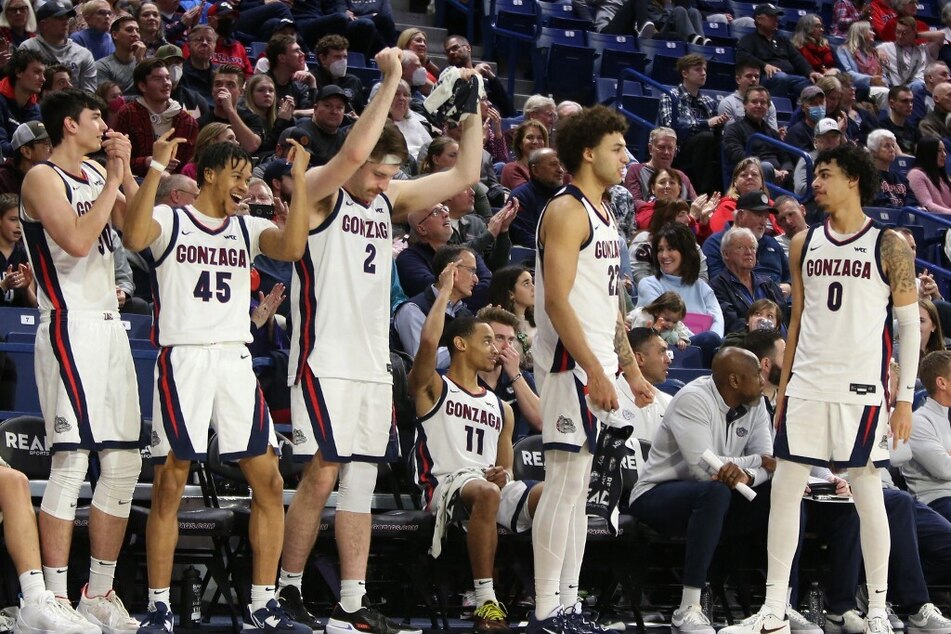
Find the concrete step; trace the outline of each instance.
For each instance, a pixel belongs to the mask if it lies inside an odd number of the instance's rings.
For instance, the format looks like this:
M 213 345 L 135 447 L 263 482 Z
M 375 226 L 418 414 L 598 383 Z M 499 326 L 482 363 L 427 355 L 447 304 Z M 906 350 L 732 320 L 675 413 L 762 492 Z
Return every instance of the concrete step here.
M 427 13 L 419 13 L 408 10 L 394 9 L 393 12 L 394 21 L 399 24 L 407 24 L 421 27 L 424 26 L 435 26 L 435 16 Z
M 445 28 L 437 27 L 426 24 L 421 24 L 415 21 L 406 23 L 398 21 L 396 23 L 396 30 L 401 31 L 410 28 L 418 28 L 426 33 L 429 46 L 432 51 L 441 51 L 442 45 L 448 33 Z

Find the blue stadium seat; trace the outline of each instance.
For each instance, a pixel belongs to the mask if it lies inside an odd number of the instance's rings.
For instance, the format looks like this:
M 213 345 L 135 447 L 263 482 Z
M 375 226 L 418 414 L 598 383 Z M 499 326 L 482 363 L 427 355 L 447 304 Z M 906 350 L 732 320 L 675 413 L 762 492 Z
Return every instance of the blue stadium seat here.
M 593 25 L 590 19 L 577 15 L 570 0 L 566 2 L 562 0 L 551 2 L 542 0 L 537 3 L 539 23 L 539 27 L 552 27 L 568 29 L 593 30 Z
M 524 115 L 520 115 L 515 117 L 503 118 L 501 122 L 501 127 L 503 132 L 506 132 L 512 128 L 516 127 L 524 121 Z
M 555 27 L 541 27 L 539 36 L 536 43 L 536 48 L 546 48 L 552 45 L 556 44 L 580 47 L 587 47 L 587 32 L 582 29 L 570 29 Z
M 869 217 L 885 225 L 894 225 L 898 222 L 900 211 L 896 209 L 888 208 L 865 207 L 864 210 Z
M 348 50 L 348 68 L 355 67 L 365 68 L 368 67 L 367 64 L 365 55 L 361 52 L 351 51 Z
M 369 91 L 377 83 L 382 80 L 382 75 L 381 71 L 375 68 L 370 68 L 348 67 L 347 72 L 359 78 L 365 89 Z
M 670 57 L 678 58 L 686 54 L 686 44 L 683 42 L 665 40 L 643 39 L 638 40 L 638 46 L 641 52 L 645 53 L 649 58 L 653 58 L 659 55 Z
M 597 81 L 597 102 L 606 105 L 613 105 L 617 100 L 617 88 L 618 80 L 607 77 L 599 77 Z M 643 96 L 643 86 L 638 82 L 628 80 L 624 80 L 622 98 L 628 96 Z
M 596 50 L 598 56 L 596 64 L 596 72 L 599 77 L 618 78 L 624 69 L 631 68 L 640 72 L 644 72 L 646 65 L 645 54 L 638 51 L 636 40 L 632 35 L 610 35 L 588 31 L 587 36 L 588 46 Z
M 703 367 L 700 347 L 690 346 L 682 350 L 676 346 L 671 346 L 670 349 L 674 355 L 670 368 L 691 368 L 700 369 Z
M 735 63 L 735 51 L 733 47 L 711 45 L 687 44 L 687 52 L 699 54 L 711 61 L 715 61 L 732 64 Z
M 39 323 L 39 313 L 38 309 L 28 308 L 1 307 L 0 310 L 0 339 L 5 339 L 8 333 L 15 331 L 22 332 L 31 332 L 35 333 Z
M 583 105 L 591 105 L 595 98 L 595 75 L 594 71 L 596 52 L 592 49 L 585 46 L 577 46 L 554 43 L 548 47 L 544 65 L 544 73 L 541 77 L 541 82 L 536 76 L 536 92 L 544 93 L 551 92 L 556 101 L 571 99 L 577 101 Z M 561 72 L 569 68 L 572 72 Z
M 771 97 L 771 100 L 776 109 L 777 113 L 783 113 L 790 115 L 795 110 L 791 100 L 786 97 Z
M 784 14 L 780 20 L 780 26 L 784 29 L 794 31 L 799 20 L 802 17 L 810 13 L 816 14 L 815 8 L 810 9 L 798 8 L 800 9 L 784 7 Z
M 466 16 L 466 36 L 469 42 L 475 42 L 475 23 L 477 16 L 480 16 L 482 12 L 482 2 L 468 2 L 461 0 L 435 0 L 435 25 L 439 27 L 446 27 L 446 8 L 450 7 Z
M 127 334 L 130 338 L 146 339 L 150 336 L 152 323 L 152 315 L 126 314 L 122 314 L 121 319 L 126 330 Z
M 893 162 L 890 171 L 896 173 L 906 178 L 908 173 L 912 167 L 914 162 L 914 157 L 910 156 L 898 156 Z
M 260 42 L 256 41 L 251 43 L 248 51 L 247 51 L 252 63 L 260 57 L 265 51 L 267 46 L 267 42 Z
M 705 88 L 709 90 L 720 91 L 731 93 L 736 90 L 735 67 L 732 62 L 728 62 L 711 60 L 707 64 L 707 76 Z
M 720 22 L 706 21 L 704 24 L 704 34 L 706 37 L 720 41 L 733 41 L 730 25 L 726 23 Z
M 745 27 L 731 24 L 731 33 L 734 39 L 738 41 L 743 37 L 748 34 L 757 32 L 754 26 Z
M 512 246 L 510 252 L 510 264 L 520 264 L 529 268 L 535 268 L 536 250 L 530 247 L 518 246 Z
M 538 32 L 536 0 L 494 0 L 484 43 L 484 59 L 494 58 L 494 48 L 498 40 L 506 42 L 508 49 L 508 76 L 507 89 L 510 96 L 515 94 L 516 67 L 519 60 L 519 51 L 534 43 Z
M 740 2 L 733 0 L 728 0 L 727 4 L 731 13 L 733 14 L 734 18 L 747 17 L 753 17 L 756 4 L 752 3 Z
M 697 378 L 710 375 L 711 371 L 709 369 L 691 368 L 677 368 L 671 367 L 668 372 L 668 381 L 677 380 L 686 384 Z

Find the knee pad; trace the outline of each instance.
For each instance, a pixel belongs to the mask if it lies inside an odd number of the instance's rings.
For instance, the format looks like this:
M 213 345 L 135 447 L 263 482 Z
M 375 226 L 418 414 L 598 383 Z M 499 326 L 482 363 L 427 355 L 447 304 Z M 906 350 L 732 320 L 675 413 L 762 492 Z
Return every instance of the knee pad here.
M 361 462 L 350 462 L 340 466 L 337 505 L 337 510 L 359 513 L 369 513 L 371 509 L 371 501 L 377 475 L 377 464 Z
M 93 506 L 106 514 L 121 518 L 129 518 L 132 498 L 141 469 L 141 455 L 137 449 L 113 449 L 101 451 L 99 455 L 101 471 L 92 500 Z
M 88 451 L 59 451 L 52 456 L 52 464 L 50 476 L 41 503 L 41 509 L 48 514 L 59 519 L 67 521 L 74 521 L 78 497 L 88 469 Z

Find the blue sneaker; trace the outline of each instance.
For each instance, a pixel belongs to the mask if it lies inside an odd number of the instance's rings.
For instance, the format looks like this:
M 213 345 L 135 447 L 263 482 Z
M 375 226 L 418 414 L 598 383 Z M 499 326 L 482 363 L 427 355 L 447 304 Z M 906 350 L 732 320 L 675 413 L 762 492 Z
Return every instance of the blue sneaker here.
M 141 622 L 136 634 L 172 634 L 174 627 L 174 615 L 169 610 L 169 606 L 162 602 L 157 602 L 147 614 L 146 618 Z
M 244 622 L 244 629 L 259 629 L 267 634 L 312 634 L 312 628 L 292 620 L 276 599 L 270 599 L 264 607 L 252 612 L 250 606 L 245 607 Z
M 532 611 L 527 626 L 525 630 L 525 634 L 582 634 L 571 620 L 567 618 L 566 609 L 559 607 L 545 619 L 538 619 Z
M 577 602 L 572 608 L 563 608 L 562 613 L 562 617 L 569 625 L 571 630 L 585 634 L 610 634 L 611 630 L 586 617 L 583 611 L 583 607 L 581 602 Z

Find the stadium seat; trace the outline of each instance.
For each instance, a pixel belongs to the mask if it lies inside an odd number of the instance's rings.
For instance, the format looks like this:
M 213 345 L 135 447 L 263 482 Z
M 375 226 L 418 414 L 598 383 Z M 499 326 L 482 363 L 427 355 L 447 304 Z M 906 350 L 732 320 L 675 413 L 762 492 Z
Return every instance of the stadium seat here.
M 588 46 L 596 50 L 598 55 L 595 72 L 599 77 L 617 79 L 625 68 L 631 68 L 640 72 L 644 72 L 646 68 L 646 61 L 645 54 L 638 51 L 635 37 L 627 35 L 609 35 L 588 31 L 587 36 Z
M 24 308 L 4 307 L 0 309 L 0 339 L 4 339 L 8 333 L 15 331 L 24 332 L 31 332 L 35 333 L 39 325 L 39 310 L 32 308 Z
M 348 51 L 348 69 L 352 67 L 366 68 L 367 66 L 366 58 L 364 54 L 360 52 L 354 51 Z
M 347 72 L 359 78 L 364 87 L 368 92 L 371 88 L 382 79 L 382 74 L 380 70 L 373 68 L 348 67 Z
M 733 42 L 734 39 L 731 33 L 731 29 L 729 24 L 722 22 L 705 21 L 704 24 L 704 35 L 712 40 L 716 42 Z
M 898 223 L 899 215 L 899 210 L 891 208 L 885 208 L 865 207 L 864 210 L 869 217 L 885 225 L 895 225 Z
M 466 36 L 469 42 L 475 43 L 475 24 L 477 17 L 482 15 L 482 3 L 473 1 L 467 2 L 460 0 L 435 0 L 435 25 L 439 27 L 446 27 L 446 11 L 448 6 L 466 16 Z
M 914 157 L 910 156 L 898 156 L 893 162 L 890 171 L 898 174 L 904 178 L 906 178 L 908 173 L 912 167 L 914 162 Z
M 711 61 L 721 62 L 731 64 L 735 64 L 735 53 L 734 48 L 725 46 L 691 44 L 687 44 L 687 52 L 699 54 Z
M 593 30 L 593 23 L 588 19 L 577 15 L 571 2 L 562 0 L 551 2 L 542 0 L 537 3 L 540 27 L 550 27 L 581 30 Z
M 572 99 L 586 105 L 592 103 L 595 97 L 594 68 L 596 54 L 595 50 L 587 47 L 585 38 L 586 32 L 582 30 L 542 27 L 540 36 L 537 41 L 534 67 L 535 73 L 535 92 L 541 94 L 552 93 L 557 101 L 565 99 Z M 571 72 L 562 72 L 563 69 L 571 69 Z
M 703 368 L 703 365 L 700 348 L 695 346 L 689 346 L 685 349 L 681 349 L 677 346 L 671 346 L 670 349 L 673 353 L 673 359 L 670 367 L 681 368 L 693 368 L 698 369 Z
M 740 2 L 733 0 L 728 0 L 727 5 L 734 18 L 747 17 L 753 17 L 756 4 L 752 3 Z
M 617 92 L 618 80 L 606 77 L 599 77 L 597 81 L 597 102 L 606 105 L 614 105 L 617 101 Z M 643 87 L 641 83 L 629 80 L 625 80 L 623 84 L 622 101 L 625 96 L 643 96 Z
M 151 315 L 129 314 L 121 314 L 121 320 L 130 339 L 145 339 L 149 337 L 151 333 L 152 319 Z
M 536 0 L 494 0 L 484 43 L 484 58 L 492 59 L 494 55 L 494 48 L 498 40 L 506 41 L 508 48 L 508 75 L 507 90 L 510 95 L 515 95 L 515 80 L 519 57 L 519 50 L 534 44 L 538 32 Z
M 512 246 L 510 252 L 510 264 L 519 264 L 534 270 L 536 258 L 536 250 L 530 247 L 518 246 Z

